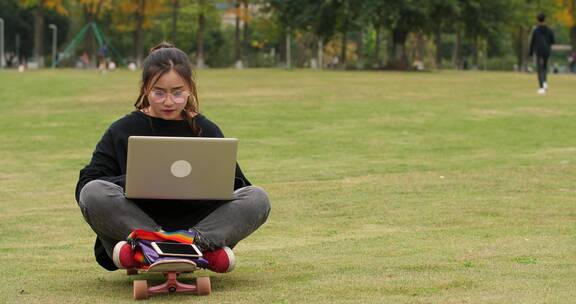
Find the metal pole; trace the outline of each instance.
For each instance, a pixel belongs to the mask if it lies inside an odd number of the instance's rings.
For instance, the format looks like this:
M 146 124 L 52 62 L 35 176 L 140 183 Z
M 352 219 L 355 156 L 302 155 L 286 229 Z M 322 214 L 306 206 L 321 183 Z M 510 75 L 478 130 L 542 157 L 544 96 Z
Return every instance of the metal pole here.
M 56 62 L 57 44 L 57 26 L 53 24 L 49 24 L 49 28 L 53 30 L 52 45 L 52 68 L 55 68 L 56 66 Z
M 4 21 L 1 17 L 0 20 L 0 68 L 3 69 L 5 65 L 4 43 Z

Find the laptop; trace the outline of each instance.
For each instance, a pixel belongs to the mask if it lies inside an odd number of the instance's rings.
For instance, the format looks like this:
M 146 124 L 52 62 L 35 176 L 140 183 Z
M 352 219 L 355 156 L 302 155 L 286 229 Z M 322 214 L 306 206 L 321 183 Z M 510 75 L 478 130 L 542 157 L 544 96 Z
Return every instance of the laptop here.
M 141 136 L 130 136 L 128 140 L 128 149 L 125 194 L 127 198 L 142 199 L 214 200 L 231 200 L 234 187 L 238 139 L 233 138 L 171 137 Z

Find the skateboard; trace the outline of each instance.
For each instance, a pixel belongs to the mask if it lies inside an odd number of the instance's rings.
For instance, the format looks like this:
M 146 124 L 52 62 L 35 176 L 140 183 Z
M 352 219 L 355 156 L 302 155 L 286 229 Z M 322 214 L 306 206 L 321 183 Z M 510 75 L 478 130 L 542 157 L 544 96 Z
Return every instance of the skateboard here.
M 177 293 L 181 292 L 194 293 L 198 295 L 209 295 L 211 291 L 210 277 L 197 277 L 194 284 L 186 284 L 182 283 L 177 280 L 179 274 L 184 273 L 192 273 L 198 269 L 197 265 L 192 261 L 184 259 L 176 259 L 172 260 L 164 260 L 151 264 L 148 268 L 140 269 L 127 269 L 127 275 L 134 275 L 140 273 L 151 273 L 156 272 L 164 274 L 166 281 L 162 284 L 149 287 L 147 280 L 133 280 L 133 296 L 135 300 L 142 300 L 154 295 L 169 293 Z

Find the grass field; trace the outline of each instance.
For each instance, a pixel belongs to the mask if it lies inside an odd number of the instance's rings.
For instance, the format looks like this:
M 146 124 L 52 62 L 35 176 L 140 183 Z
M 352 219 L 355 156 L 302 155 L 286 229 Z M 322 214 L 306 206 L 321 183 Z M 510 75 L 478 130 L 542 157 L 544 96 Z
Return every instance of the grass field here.
M 237 247 L 238 268 L 226 275 L 202 272 L 212 277 L 213 293 L 210 297 L 164 296 L 150 299 L 150 303 L 414 303 L 574 303 L 576 296 L 576 213 L 574 180 L 576 167 L 576 76 L 550 76 L 550 93 L 544 97 L 536 94 L 536 75 L 478 72 L 399 73 L 395 72 L 334 72 L 263 70 L 208 70 L 197 72 L 202 113 L 220 125 L 227 136 L 240 138 L 239 162 L 251 181 L 269 191 L 273 208 L 268 223 Z M 73 196 L 79 170 L 89 161 L 94 146 L 107 126 L 133 108 L 139 74 L 122 71 L 101 75 L 91 71 L 49 70 L 20 74 L 7 70 L 0 73 L 0 303 L 132 303 L 132 279 L 120 271 L 107 273 L 94 262 L 92 248 L 95 235 L 84 222 Z

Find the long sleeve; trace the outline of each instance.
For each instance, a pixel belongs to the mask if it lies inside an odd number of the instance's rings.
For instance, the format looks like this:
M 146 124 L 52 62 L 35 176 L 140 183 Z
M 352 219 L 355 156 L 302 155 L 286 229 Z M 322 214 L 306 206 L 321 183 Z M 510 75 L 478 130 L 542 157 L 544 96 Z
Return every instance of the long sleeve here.
M 123 174 L 118 161 L 118 156 L 115 151 L 113 136 L 109 128 L 104 134 L 96 146 L 89 164 L 80 171 L 79 178 L 76 188 L 76 200 L 79 201 L 80 192 L 84 185 L 93 180 L 98 179 L 108 181 L 123 187 L 125 186 L 125 175 Z

